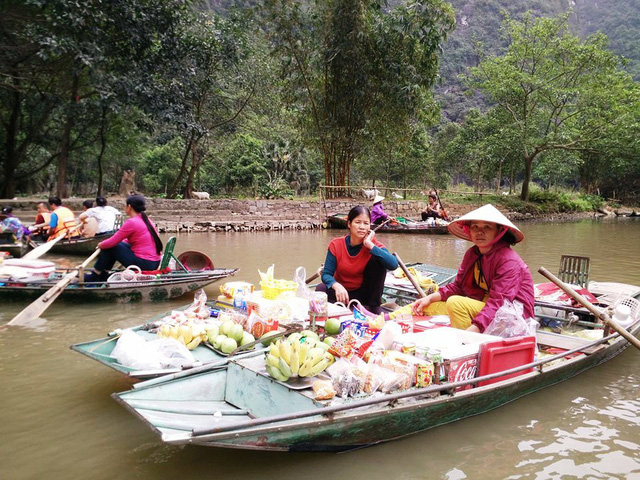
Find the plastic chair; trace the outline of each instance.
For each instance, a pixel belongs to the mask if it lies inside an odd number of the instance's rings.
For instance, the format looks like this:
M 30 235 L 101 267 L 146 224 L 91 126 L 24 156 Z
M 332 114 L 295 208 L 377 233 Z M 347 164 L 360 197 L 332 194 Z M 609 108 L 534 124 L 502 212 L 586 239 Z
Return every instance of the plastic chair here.
M 172 236 L 165 244 L 163 254 L 159 268 L 159 270 L 163 270 L 169 266 L 169 262 L 174 259 L 177 265 L 184 271 L 188 271 L 182 263 L 178 259 L 173 253 L 176 242 L 176 237 Z
M 590 257 L 562 255 L 561 258 L 559 272 L 559 278 L 564 282 L 579 286 L 587 289 L 589 283 L 590 263 Z

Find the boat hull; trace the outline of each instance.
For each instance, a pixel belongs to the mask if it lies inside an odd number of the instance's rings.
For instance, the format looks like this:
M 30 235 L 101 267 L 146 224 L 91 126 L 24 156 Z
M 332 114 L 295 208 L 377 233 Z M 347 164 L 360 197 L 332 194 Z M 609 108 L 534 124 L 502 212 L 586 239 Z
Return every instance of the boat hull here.
M 401 223 L 396 226 L 392 226 L 388 224 L 381 226 L 377 231 L 381 233 L 394 233 L 417 234 L 429 234 L 442 235 L 449 234 L 448 227 L 446 226 L 432 226 L 428 225 L 424 222 L 417 222 L 414 224 L 403 224 Z M 347 214 L 336 214 L 328 217 L 327 222 L 331 228 L 342 229 L 347 228 L 346 223 Z
M 543 365 L 531 372 L 499 382 L 472 389 L 454 392 L 452 387 L 441 394 L 434 392 L 434 387 L 423 389 L 410 401 L 383 404 L 323 414 L 323 406 L 289 390 L 271 379 L 256 374 L 247 368 L 244 374 L 239 362 L 231 362 L 226 374 L 237 376 L 236 380 L 221 381 L 223 372 L 206 373 L 120 394 L 114 394 L 114 398 L 146 423 L 168 443 L 258 450 L 332 452 L 349 450 L 377 444 L 416 434 L 435 427 L 492 410 L 527 395 L 569 379 L 618 355 L 629 345 L 625 339 L 616 337 L 588 354 L 575 357 L 554 365 Z M 225 426 L 224 420 L 219 422 L 210 415 L 179 415 L 174 411 L 157 412 L 148 403 L 168 398 L 186 400 L 226 402 L 253 414 L 243 419 L 227 416 L 229 428 L 225 431 L 211 431 Z M 271 422 L 267 398 L 273 404 L 281 405 L 285 413 L 312 412 L 302 418 L 283 419 L 281 415 L 275 415 Z M 201 395 L 206 385 L 217 385 L 215 392 Z M 640 328 L 637 323 L 631 333 L 637 335 Z M 251 425 L 257 421 L 269 422 L 261 425 Z
M 194 273 L 168 279 L 159 279 L 152 282 L 139 283 L 133 286 L 125 282 L 97 287 L 89 287 L 78 284 L 72 284 L 66 287 L 60 295 L 60 299 L 77 302 L 90 302 L 99 301 L 125 303 L 138 302 L 157 302 L 176 298 L 199 289 L 234 274 L 238 269 L 217 269 L 204 274 Z M 7 284 L 0 287 L 0 298 L 5 301 L 20 301 L 38 298 L 56 283 L 49 282 L 34 284 Z

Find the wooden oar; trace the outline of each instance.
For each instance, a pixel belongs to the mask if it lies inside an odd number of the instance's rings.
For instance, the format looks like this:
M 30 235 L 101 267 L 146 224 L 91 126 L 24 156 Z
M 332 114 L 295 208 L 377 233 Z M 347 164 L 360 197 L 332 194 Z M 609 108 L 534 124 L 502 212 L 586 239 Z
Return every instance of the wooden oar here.
M 400 267 L 403 271 L 412 284 L 416 289 L 420 297 L 423 298 L 427 296 L 417 281 L 407 268 L 406 266 L 397 253 L 393 254 L 396 258 Z
M 71 229 L 64 235 L 62 235 L 50 241 L 44 243 L 35 248 L 21 258 L 28 259 L 36 259 L 45 254 L 57 243 L 62 240 L 70 233 L 80 228 L 82 225 L 78 225 Z
M 79 270 L 75 270 L 67 274 L 46 292 L 28 306 L 13 318 L 7 325 L 12 325 L 28 323 L 37 318 L 48 308 L 70 282 L 79 275 Z M 98 248 L 95 252 L 80 265 L 78 269 L 84 269 L 91 261 L 97 257 L 101 250 Z
M 583 296 L 578 293 L 568 285 L 562 281 L 543 267 L 540 267 L 538 272 L 550 280 L 571 297 L 590 311 L 595 317 L 600 319 L 627 340 L 634 346 L 640 350 L 640 341 L 621 326 L 603 311 L 596 307 Z

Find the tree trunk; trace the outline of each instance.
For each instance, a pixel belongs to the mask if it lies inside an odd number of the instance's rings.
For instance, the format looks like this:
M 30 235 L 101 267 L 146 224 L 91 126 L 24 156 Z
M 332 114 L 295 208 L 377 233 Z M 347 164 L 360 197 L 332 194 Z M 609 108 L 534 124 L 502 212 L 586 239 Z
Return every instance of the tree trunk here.
M 74 124 L 75 104 L 77 98 L 79 83 L 79 75 L 74 73 L 73 78 L 69 105 L 67 110 L 67 114 L 62 137 L 61 142 L 60 156 L 58 162 L 57 177 L 56 192 L 59 197 L 63 198 L 68 196 L 67 179 L 68 164 L 71 139 L 71 132 Z
M 501 158 L 498 165 L 497 179 L 496 194 L 500 194 L 501 189 L 501 185 L 502 169 L 503 159 Z
M 200 163 L 198 152 L 198 146 L 195 140 L 192 143 L 192 150 L 191 148 L 192 160 L 191 167 L 189 170 L 184 191 L 184 195 L 183 198 L 186 199 L 193 198 L 193 186 L 195 174 L 199 169 Z
M 20 93 L 17 89 L 13 91 L 12 100 L 12 108 L 10 117 L 6 127 L 6 145 L 4 155 L 4 183 L 1 194 L 1 198 L 13 198 L 15 195 L 15 173 L 17 165 L 17 134 L 21 108 L 21 97 Z M 13 84 L 19 83 L 16 79 Z
M 530 156 L 525 155 L 525 170 L 520 198 L 521 200 L 525 201 L 529 201 L 529 184 L 531 180 L 532 176 L 532 169 L 533 161 L 535 154 Z
M 101 123 L 100 130 L 100 150 L 97 161 L 98 167 L 98 178 L 97 195 L 102 197 L 103 193 L 103 160 L 104 154 L 106 150 L 106 131 L 107 107 L 103 106 L 102 111 Z
M 192 131 L 189 139 L 186 146 L 184 154 L 182 158 L 182 162 L 180 170 L 176 178 L 169 189 L 168 198 L 175 198 L 177 191 L 178 186 L 187 170 L 187 165 L 190 153 L 192 148 L 195 135 L 195 131 Z

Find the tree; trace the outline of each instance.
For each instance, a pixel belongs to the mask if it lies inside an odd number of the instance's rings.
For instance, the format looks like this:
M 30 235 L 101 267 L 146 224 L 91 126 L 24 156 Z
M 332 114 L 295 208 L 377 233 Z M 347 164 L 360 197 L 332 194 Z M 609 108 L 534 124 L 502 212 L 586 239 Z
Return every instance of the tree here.
M 290 83 L 291 103 L 302 108 L 303 127 L 309 140 L 322 153 L 326 185 L 349 185 L 352 164 L 376 129 L 384 129 L 396 124 L 406 124 L 408 118 L 415 118 L 431 105 L 429 91 L 436 79 L 440 44 L 456 23 L 451 5 L 439 0 L 416 1 L 407 6 L 400 5 L 386 11 L 379 0 L 338 0 L 318 1 L 306 8 L 294 0 L 264 0 L 270 34 L 276 51 L 283 59 L 283 70 Z M 388 145 L 379 144 L 382 150 L 388 150 Z M 394 130 L 401 136 L 407 133 Z
M 504 127 L 517 140 L 525 171 L 520 199 L 528 200 L 534 162 L 543 152 L 555 150 L 576 151 L 591 151 L 598 141 L 624 123 L 629 117 L 635 89 L 629 75 L 620 69 L 620 59 L 607 50 L 607 37 L 601 34 L 592 35 L 583 42 L 568 31 L 566 15 L 551 19 L 537 18 L 528 13 L 521 22 L 506 17 L 503 30 L 509 41 L 509 46 L 503 55 L 484 58 L 478 67 L 473 68 L 468 78 L 469 85 L 485 94 L 507 121 Z

